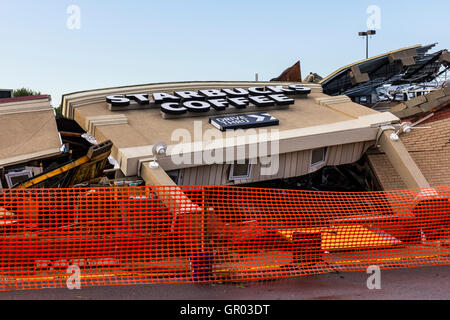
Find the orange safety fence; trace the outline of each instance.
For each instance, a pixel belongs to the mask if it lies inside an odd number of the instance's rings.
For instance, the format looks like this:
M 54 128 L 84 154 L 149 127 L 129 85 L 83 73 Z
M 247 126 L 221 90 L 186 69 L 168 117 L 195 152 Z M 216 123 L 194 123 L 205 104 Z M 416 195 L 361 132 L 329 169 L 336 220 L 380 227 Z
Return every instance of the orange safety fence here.
M 238 282 L 289 277 L 338 271 L 365 271 L 368 266 L 376 265 L 382 268 L 400 268 L 450 264 L 450 187 L 384 192 L 344 193 L 205 186 L 151 187 L 6 190 L 0 191 L 0 290 L 13 290 L 51 288 L 62 288 L 79 280 L 81 286 L 166 283 L 211 282 Z

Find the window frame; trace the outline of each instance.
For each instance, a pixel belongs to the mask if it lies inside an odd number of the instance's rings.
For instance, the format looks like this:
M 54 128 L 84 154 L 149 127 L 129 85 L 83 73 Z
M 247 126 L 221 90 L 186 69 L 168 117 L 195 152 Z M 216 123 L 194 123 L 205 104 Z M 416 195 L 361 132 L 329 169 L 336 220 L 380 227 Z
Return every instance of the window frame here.
M 251 179 L 253 164 L 249 162 L 250 163 L 238 164 L 240 163 L 235 163 L 231 164 L 229 175 L 229 180 L 232 181 L 238 181 L 247 180 Z M 247 165 L 247 174 L 246 176 L 240 175 L 242 176 L 236 176 L 234 175 L 234 171 L 235 165 Z
M 167 174 L 172 180 L 175 184 L 179 185 L 179 184 L 181 180 L 181 170 L 179 169 L 175 169 L 177 170 L 171 170 L 166 172 Z M 176 176 L 176 181 L 172 178 Z
M 320 148 L 312 149 L 310 153 L 310 169 L 313 170 L 318 167 L 323 166 L 327 161 L 328 149 L 327 147 L 324 147 Z M 323 150 L 323 160 L 313 163 L 313 152 L 317 150 Z
M 16 177 L 27 175 L 28 177 L 29 178 L 24 181 L 26 181 L 34 177 L 32 170 L 27 169 L 25 170 L 14 172 L 10 172 L 6 174 L 5 175 L 5 179 L 7 183 L 9 188 L 12 188 L 13 186 L 11 178 Z

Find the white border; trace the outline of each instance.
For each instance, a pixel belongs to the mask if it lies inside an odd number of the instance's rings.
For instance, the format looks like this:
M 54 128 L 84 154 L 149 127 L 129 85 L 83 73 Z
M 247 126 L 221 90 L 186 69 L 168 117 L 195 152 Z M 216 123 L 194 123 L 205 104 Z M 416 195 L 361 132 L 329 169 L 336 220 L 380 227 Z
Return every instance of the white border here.
M 247 175 L 245 176 L 233 176 L 235 164 L 232 164 L 230 168 L 229 179 L 231 181 L 235 181 L 248 180 L 252 177 L 251 176 L 253 165 L 252 163 L 248 163 Z
M 33 173 L 32 170 L 22 170 L 24 171 L 16 172 L 11 172 L 6 174 L 5 177 L 6 180 L 9 188 L 11 188 L 13 187 L 11 179 L 13 177 L 22 176 L 26 174 L 28 174 L 28 177 L 29 179 L 33 177 Z
M 328 149 L 328 147 L 324 147 L 320 148 L 316 148 L 311 150 L 310 155 L 310 172 L 311 170 L 315 170 L 319 167 L 322 166 L 327 163 Z M 324 156 L 322 161 L 318 162 L 313 164 L 312 161 L 313 151 L 315 150 L 319 150 L 322 149 L 324 150 Z

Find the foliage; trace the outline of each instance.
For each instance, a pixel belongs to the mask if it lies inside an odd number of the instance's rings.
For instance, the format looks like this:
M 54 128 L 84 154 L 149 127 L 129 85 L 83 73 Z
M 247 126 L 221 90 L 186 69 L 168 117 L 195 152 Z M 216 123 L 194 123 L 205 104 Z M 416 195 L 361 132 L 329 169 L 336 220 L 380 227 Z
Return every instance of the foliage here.
M 56 109 L 55 107 L 56 117 L 59 118 L 64 118 L 62 114 L 62 107 L 60 104 Z
M 15 97 L 33 96 L 41 95 L 42 94 L 38 91 L 35 91 L 24 87 L 19 89 L 14 90 L 13 95 Z

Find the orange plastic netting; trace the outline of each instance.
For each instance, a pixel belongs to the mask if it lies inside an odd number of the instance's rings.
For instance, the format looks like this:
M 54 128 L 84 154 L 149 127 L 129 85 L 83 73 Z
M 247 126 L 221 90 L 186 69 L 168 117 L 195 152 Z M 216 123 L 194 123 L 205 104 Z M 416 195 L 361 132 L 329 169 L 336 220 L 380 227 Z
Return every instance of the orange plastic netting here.
M 65 189 L 3 190 L 0 194 L 0 259 L 1 277 L 0 290 L 12 290 L 65 287 L 76 269 L 82 286 L 128 284 L 242 281 L 289 277 L 334 271 L 361 271 L 374 264 L 382 268 L 399 268 L 448 264 L 450 260 L 450 187 L 389 192 L 341 193 L 227 187 L 188 186 L 184 187 L 144 187 Z

